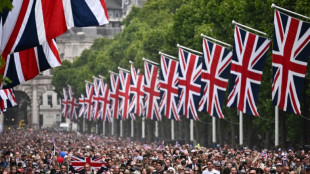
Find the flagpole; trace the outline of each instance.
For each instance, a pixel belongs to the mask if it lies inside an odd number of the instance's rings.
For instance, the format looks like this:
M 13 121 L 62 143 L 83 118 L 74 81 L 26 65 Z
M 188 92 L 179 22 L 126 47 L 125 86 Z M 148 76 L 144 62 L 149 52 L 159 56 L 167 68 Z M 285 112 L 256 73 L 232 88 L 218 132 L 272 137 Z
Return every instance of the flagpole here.
M 85 118 L 83 118 L 83 134 L 85 131 Z
M 180 60 L 176 57 L 163 53 L 159 51 L 159 54 L 166 57 L 179 61 L 177 60 Z
M 174 121 L 175 120 L 171 119 L 171 140 L 174 140 L 175 139 L 174 128 Z
M 216 142 L 216 119 L 213 115 L 212 117 L 212 143 L 215 144 Z
M 275 106 L 275 147 L 279 146 L 279 111 L 278 106 Z
M 130 73 L 130 71 L 126 69 L 119 67 L 118 66 L 118 70 L 119 70 L 126 71 L 124 72 Z
M 241 111 L 239 111 L 239 144 L 242 145 L 243 145 L 243 112 Z
M 120 122 L 120 137 L 123 137 L 123 123 L 121 119 Z
M 146 61 L 157 66 L 159 66 L 159 64 L 158 63 L 147 59 L 143 57 L 142 60 L 145 61 Z
M 232 24 L 245 28 L 253 31 L 256 32 L 265 36 L 267 36 L 267 34 L 261 31 L 255 29 L 247 26 L 239 23 L 233 20 L 232 23 Z
M 158 137 L 158 121 L 155 121 L 155 136 L 157 140 Z
M 184 49 L 197 54 L 203 55 L 203 53 L 190 48 L 183 46 L 179 44 L 177 44 L 177 47 Z
M 112 117 L 111 128 L 111 134 L 113 137 L 114 133 L 114 119 Z
M 208 39 L 214 42 L 216 42 L 223 45 L 228 47 L 232 47 L 233 46 L 229 44 L 216 39 L 205 35 L 202 33 L 201 32 L 201 37 Z
M 105 121 L 102 122 L 102 126 L 103 132 L 102 131 L 103 135 L 104 137 L 105 135 Z
M 281 7 L 277 6 L 273 3 L 271 6 L 271 8 L 273 8 L 287 12 L 297 16 L 302 17 L 309 20 L 310 18 L 306 16 L 300 14 L 286 9 Z
M 190 141 L 193 142 L 194 140 L 194 127 L 193 129 L 194 125 L 193 119 L 190 119 Z
M 145 138 L 145 117 L 142 117 L 142 140 L 146 139 Z
M 131 136 L 133 139 L 134 135 L 134 120 L 131 120 Z

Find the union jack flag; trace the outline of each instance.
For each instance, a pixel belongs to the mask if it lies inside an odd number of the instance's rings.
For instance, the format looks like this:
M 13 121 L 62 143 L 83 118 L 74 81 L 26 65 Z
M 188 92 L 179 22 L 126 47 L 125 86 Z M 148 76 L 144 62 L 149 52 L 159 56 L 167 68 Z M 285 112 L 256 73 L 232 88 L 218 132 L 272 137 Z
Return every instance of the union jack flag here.
M 119 72 L 120 85 L 119 90 L 119 99 L 120 103 L 119 110 L 120 108 L 121 118 L 124 119 L 128 119 L 128 118 L 130 115 L 129 109 L 130 99 L 130 86 L 131 80 L 130 73 L 124 71 L 120 69 Z M 134 119 L 133 117 L 132 119 Z
M 93 85 L 90 83 L 86 82 L 86 98 L 84 99 L 85 105 L 84 115 L 87 119 L 88 120 L 90 121 L 92 119 L 93 111 L 93 99 L 94 89 L 94 85 Z
M 68 89 L 69 97 L 68 101 L 68 105 L 70 109 L 69 110 L 69 114 L 68 112 L 70 119 L 75 119 L 73 118 L 77 119 L 77 111 L 76 111 L 79 106 L 79 104 L 74 96 L 73 96 L 71 87 L 69 84 Z
M 91 170 L 93 171 L 97 171 L 100 170 L 101 167 L 105 167 L 102 161 L 102 158 L 97 158 L 93 159 L 89 157 L 78 157 L 72 156 L 71 159 L 71 163 L 73 168 L 77 171 L 82 171 L 80 170 L 84 169 L 85 164 L 87 163 L 91 166 Z
M 79 99 L 79 103 L 80 107 L 79 112 L 79 117 L 84 117 L 85 107 L 86 109 L 85 104 L 85 99 L 83 94 L 81 94 L 81 97 Z
M 100 99 L 99 101 L 101 105 L 100 106 L 99 114 L 100 114 L 103 121 L 113 122 L 112 121 L 110 105 L 110 94 L 109 85 L 104 83 L 103 79 L 101 77 L 100 79 L 100 93 L 99 97 Z
M 93 118 L 97 120 L 101 115 L 99 115 L 99 110 L 100 100 L 99 96 L 101 84 L 100 86 L 100 79 L 95 77 L 94 78 L 94 82 L 93 80 L 94 85 L 94 89 L 93 102 L 94 103 L 93 108 Z
M 6 111 L 7 108 L 13 107 L 17 105 L 16 99 L 12 88 L 8 88 L 10 89 L 6 89 L 0 90 L 0 112 L 5 111 Z
M 118 119 L 120 115 L 119 112 L 119 86 L 120 88 L 119 80 L 119 76 L 117 74 L 111 73 L 110 72 L 111 88 L 110 94 L 111 104 L 111 112 L 112 116 L 114 119 Z
M 272 60 L 273 72 L 273 79 L 272 90 L 273 104 L 280 107 L 284 111 L 301 115 L 300 106 L 300 100 L 304 84 L 304 80 L 307 68 L 307 63 L 309 58 L 310 52 L 309 53 L 310 47 L 310 23 L 305 22 L 292 17 L 275 10 L 274 21 L 274 28 Z
M 161 95 L 160 109 L 161 113 L 167 117 L 169 119 L 174 119 L 178 121 L 180 120 L 178 113 L 178 107 L 177 109 L 178 99 L 178 68 L 179 64 L 178 61 L 170 59 L 171 58 L 166 57 L 163 55 L 161 55 L 161 61 L 160 82 L 160 97 Z
M 257 116 L 259 115 L 257 111 L 256 103 L 257 103 L 259 89 L 263 72 L 262 72 L 265 61 L 266 54 L 270 46 L 270 41 L 266 38 L 253 34 L 236 26 L 235 25 L 233 55 L 231 69 L 230 87 L 228 99 L 227 106 L 237 108 L 244 113 Z
M 130 99 L 131 103 L 130 104 L 129 109 L 131 113 L 132 117 L 134 117 L 133 113 L 134 114 L 138 116 L 142 116 L 143 114 L 143 107 L 144 109 L 143 102 L 144 97 L 143 84 L 144 78 L 142 74 L 140 74 L 140 69 L 135 69 L 132 63 L 131 65 L 131 79 L 130 92 L 131 94 Z
M 108 23 L 108 17 L 105 2 L 104 0 L 80 1 L 63 1 L 47 0 L 43 1 L 39 0 L 13 0 L 12 3 L 14 8 L 10 11 L 5 9 L 1 15 L 1 31 L 0 52 L 4 58 L 11 53 L 17 52 L 38 46 L 49 40 L 53 39 L 62 34 L 72 27 L 77 27 L 96 26 L 106 24 Z
M 69 101 L 68 103 L 68 97 L 66 91 L 65 87 L 64 89 L 63 87 L 63 97 L 64 97 L 61 103 L 62 103 L 62 116 L 65 118 L 67 118 L 68 114 L 68 105 Z
M 228 82 L 228 78 L 230 73 L 230 66 L 232 58 L 232 53 L 226 48 L 217 44 L 213 43 L 206 39 L 203 39 L 203 51 L 204 55 L 202 63 L 202 73 L 201 77 L 202 85 L 202 98 L 199 104 L 199 111 L 205 110 L 207 112 L 212 116 L 215 116 L 223 119 L 224 117 L 221 106 L 222 107 Z
M 34 48 L 10 54 L 7 58 L 3 58 L 7 61 L 5 65 L 0 71 L 1 75 L 4 77 L 8 77 L 12 82 L 5 85 L 1 84 L 1 88 L 11 88 L 20 84 L 21 83 L 31 79 L 37 76 L 41 72 L 48 69 L 56 67 L 61 65 L 61 61 L 57 49 L 56 42 L 52 39 L 49 43 L 45 42 L 44 44 Z
M 158 72 L 158 68 L 155 66 L 145 61 L 144 64 L 145 79 L 143 88 L 145 93 L 144 102 L 145 100 L 145 114 L 146 118 L 155 120 L 160 121 L 161 119 L 159 104 L 160 96 L 159 86 L 159 82 L 157 78 Z
M 178 68 L 179 76 L 179 80 L 178 89 L 179 97 L 178 110 L 180 115 L 183 115 L 190 119 L 199 120 L 196 109 L 198 106 L 201 96 L 200 98 L 201 86 L 201 71 L 202 67 L 201 62 L 202 57 L 188 52 L 180 48 L 179 51 L 179 70 Z

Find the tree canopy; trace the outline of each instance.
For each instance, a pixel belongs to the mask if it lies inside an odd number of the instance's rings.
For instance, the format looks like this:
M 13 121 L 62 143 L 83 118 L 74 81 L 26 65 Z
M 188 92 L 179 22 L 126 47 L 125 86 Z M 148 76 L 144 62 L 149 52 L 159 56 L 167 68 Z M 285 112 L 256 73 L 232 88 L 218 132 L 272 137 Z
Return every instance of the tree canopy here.
M 273 32 L 273 23 L 274 9 L 270 8 L 272 3 L 282 7 L 310 17 L 310 1 L 306 0 L 269 0 L 265 1 L 257 0 L 173 0 L 148 0 L 142 8 L 134 7 L 128 16 L 123 21 L 124 29 L 112 39 L 102 38 L 95 40 L 91 48 L 83 51 L 82 55 L 78 57 L 71 63 L 67 61 L 63 61 L 63 66 L 55 69 L 53 80 L 53 84 L 59 92 L 69 83 L 75 92 L 76 96 L 84 92 L 85 80 L 91 80 L 93 75 L 98 76 L 99 74 L 105 76 L 109 83 L 109 70 L 117 71 L 118 66 L 129 69 L 129 60 L 133 61 L 135 66 L 143 69 L 143 65 L 142 56 L 158 63 L 160 58 L 158 51 L 177 56 L 177 43 L 201 51 L 202 49 L 202 42 L 201 33 L 231 44 L 233 43 L 233 29 L 232 20 L 262 31 L 267 33 L 269 38 L 272 38 Z M 264 69 L 262 83 L 259 95 L 258 110 L 262 118 L 244 117 L 245 129 L 250 137 L 254 133 L 259 134 L 267 140 L 273 133 L 268 136 L 266 132 L 273 130 L 274 124 L 274 109 L 271 98 L 272 71 L 271 64 L 271 51 L 269 51 Z M 282 143 L 286 143 L 286 139 L 292 142 L 297 142 L 310 143 L 308 131 L 309 121 L 299 116 L 281 112 Z M 302 102 L 302 111 L 305 117 L 309 118 L 309 105 L 305 99 L 310 96 L 310 78 L 307 73 Z M 224 107 L 224 114 L 229 121 L 237 122 L 236 110 Z M 227 122 L 222 122 L 222 128 L 226 131 L 230 131 L 232 126 L 237 126 Z M 201 120 L 207 120 L 210 118 L 204 113 L 200 113 Z

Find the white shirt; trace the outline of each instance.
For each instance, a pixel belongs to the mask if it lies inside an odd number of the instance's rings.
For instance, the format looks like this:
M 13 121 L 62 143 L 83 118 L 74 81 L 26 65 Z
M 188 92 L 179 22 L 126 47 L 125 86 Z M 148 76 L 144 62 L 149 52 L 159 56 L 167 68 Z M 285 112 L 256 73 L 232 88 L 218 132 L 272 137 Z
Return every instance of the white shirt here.
M 206 170 L 205 170 L 201 173 L 204 174 L 220 174 L 220 172 L 218 170 L 212 169 L 212 171 L 209 171 L 208 169 Z

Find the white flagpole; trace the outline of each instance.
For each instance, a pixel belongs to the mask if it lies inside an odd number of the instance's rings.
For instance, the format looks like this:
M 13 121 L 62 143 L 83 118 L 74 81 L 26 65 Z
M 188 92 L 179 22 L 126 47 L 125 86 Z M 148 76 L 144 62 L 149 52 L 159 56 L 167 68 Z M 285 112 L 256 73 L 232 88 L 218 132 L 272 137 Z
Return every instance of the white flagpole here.
M 216 142 L 216 118 L 212 116 L 212 143 L 215 144 Z
M 134 137 L 134 120 L 131 120 L 131 137 Z
M 268 35 L 266 33 L 255 29 L 245 25 L 239 23 L 233 20 L 232 23 L 233 24 L 243 28 L 245 28 L 249 30 L 251 30 L 258 33 L 263 35 L 266 36 Z
M 105 135 L 105 121 L 103 121 L 102 124 L 103 124 L 102 129 L 103 127 L 103 133 L 102 131 L 104 137 Z
M 277 6 L 273 3 L 271 6 L 271 8 L 273 8 L 284 11 L 288 13 L 290 13 L 300 17 L 302 17 L 309 20 L 310 18 L 308 17 L 297 13 L 286 9 L 281 7 Z
M 242 145 L 243 145 L 243 112 L 241 111 L 239 111 L 239 144 Z
M 203 55 L 203 53 L 192 49 L 181 45 L 179 44 L 177 44 L 177 47 L 180 48 L 184 49 L 193 53 L 194 53 L 198 54 Z
M 142 117 L 142 139 L 145 139 L 145 117 Z
M 95 126 L 96 130 L 96 134 L 98 134 L 98 126 L 97 122 Z
M 194 125 L 193 119 L 190 119 L 190 141 L 194 141 L 194 127 L 193 129 Z
M 202 33 L 201 32 L 201 37 L 203 37 L 210 40 L 214 42 L 216 42 L 224 46 L 228 47 L 232 47 L 233 46 L 229 44 L 216 39 L 205 35 Z
M 174 121 L 175 120 L 171 119 L 171 140 L 174 140 L 175 139 L 174 128 Z
M 120 122 L 120 137 L 123 137 L 123 123 L 121 119 Z
M 279 113 L 278 106 L 275 106 L 275 147 L 279 146 Z
M 111 134 L 113 137 L 114 133 L 114 119 L 112 119 L 111 128 Z
M 155 121 L 155 137 L 158 138 L 158 121 Z

